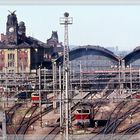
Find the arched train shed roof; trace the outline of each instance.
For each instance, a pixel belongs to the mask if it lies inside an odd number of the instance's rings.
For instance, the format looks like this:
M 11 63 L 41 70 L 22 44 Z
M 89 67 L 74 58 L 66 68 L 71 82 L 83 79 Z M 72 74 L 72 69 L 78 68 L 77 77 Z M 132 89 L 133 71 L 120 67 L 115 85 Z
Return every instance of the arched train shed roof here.
M 77 58 L 78 57 L 80 56 L 76 55 L 78 53 L 82 51 L 85 51 L 83 52 L 87 51 L 91 51 L 91 53 L 94 51 L 99 52 L 104 55 L 110 58 L 111 59 L 116 60 L 114 61 L 119 61 L 118 57 L 112 52 L 107 49 L 103 48 L 104 47 L 89 45 L 85 45 L 87 46 L 79 46 L 72 49 L 69 54 L 70 60 L 71 61 Z M 64 63 L 62 62 L 63 60 L 63 56 L 59 58 L 58 58 L 57 62 L 59 62 Z
M 140 46 L 136 47 L 133 51 L 126 55 L 123 59 L 124 59 L 126 64 L 130 62 L 131 62 L 131 63 L 137 59 L 140 59 L 140 54 L 139 56 L 140 52 Z

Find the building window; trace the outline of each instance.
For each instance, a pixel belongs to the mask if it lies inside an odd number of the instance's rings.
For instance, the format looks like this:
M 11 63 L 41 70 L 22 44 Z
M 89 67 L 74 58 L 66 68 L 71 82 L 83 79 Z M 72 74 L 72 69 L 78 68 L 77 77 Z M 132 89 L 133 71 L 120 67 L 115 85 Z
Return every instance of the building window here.
M 15 54 L 11 53 L 9 54 L 8 55 L 8 67 L 14 67 L 15 59 Z

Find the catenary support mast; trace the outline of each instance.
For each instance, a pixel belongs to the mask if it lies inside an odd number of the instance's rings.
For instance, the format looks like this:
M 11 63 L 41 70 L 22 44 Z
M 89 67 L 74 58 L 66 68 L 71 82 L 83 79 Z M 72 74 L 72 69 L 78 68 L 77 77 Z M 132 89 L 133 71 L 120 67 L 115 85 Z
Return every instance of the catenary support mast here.
M 69 64 L 69 48 L 68 33 L 68 25 L 71 24 L 72 24 L 72 19 L 73 21 L 72 17 L 69 17 L 69 13 L 65 12 L 64 15 L 64 17 L 60 18 L 60 24 L 64 25 L 64 50 L 63 65 L 63 92 L 62 101 L 63 101 L 62 103 L 64 107 L 63 115 L 59 117 L 63 117 L 62 121 L 63 119 L 64 121 L 62 122 L 63 126 L 63 127 L 65 131 L 65 136 L 66 140 L 70 139 L 69 138 L 69 120 L 71 112 L 69 109 L 69 67 L 70 69 Z

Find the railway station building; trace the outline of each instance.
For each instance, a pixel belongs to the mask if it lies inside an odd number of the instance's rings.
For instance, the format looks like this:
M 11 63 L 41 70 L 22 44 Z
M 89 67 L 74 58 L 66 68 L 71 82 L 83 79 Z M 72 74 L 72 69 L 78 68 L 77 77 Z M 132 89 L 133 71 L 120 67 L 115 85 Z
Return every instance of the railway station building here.
M 36 70 L 40 64 L 41 65 L 44 62 L 51 61 L 51 59 L 59 56 L 63 54 L 63 48 L 62 43 L 59 43 L 58 38 L 57 31 L 53 31 L 50 39 L 48 39 L 46 43 L 42 42 L 39 40 L 35 38 L 29 36 L 28 38 L 26 35 L 26 26 L 24 22 L 22 21 L 18 23 L 17 17 L 14 10 L 14 12 L 11 12 L 7 17 L 6 30 L 6 34 L 1 34 L 0 47 L 0 72 L 17 73 L 28 73 Z
M 38 67 L 38 66 L 42 65 L 47 68 L 50 63 L 51 63 L 53 59 L 59 59 L 56 61 L 63 63 L 62 57 L 63 55 L 63 47 L 62 42 L 59 42 L 57 31 L 52 31 L 52 35 L 51 36 L 45 43 L 33 37 L 29 36 L 26 35 L 26 26 L 24 22 L 23 21 L 19 22 L 18 21 L 15 11 L 10 13 L 7 17 L 6 28 L 6 34 L 1 33 L 0 48 L 0 72 L 9 72 L 14 73 L 12 72 L 18 73 L 23 72 L 23 73 L 35 71 Z M 79 71 L 80 67 L 83 71 L 100 70 L 108 70 L 118 68 L 119 64 L 123 62 L 126 67 L 131 64 L 132 67 L 139 68 L 140 66 L 140 59 L 139 55 L 140 51 L 140 47 L 135 48 L 134 51 L 127 55 L 123 58 L 121 58 L 103 47 L 92 45 L 87 45 L 83 46 L 78 46 L 70 50 L 70 59 L 71 67 L 73 71 Z

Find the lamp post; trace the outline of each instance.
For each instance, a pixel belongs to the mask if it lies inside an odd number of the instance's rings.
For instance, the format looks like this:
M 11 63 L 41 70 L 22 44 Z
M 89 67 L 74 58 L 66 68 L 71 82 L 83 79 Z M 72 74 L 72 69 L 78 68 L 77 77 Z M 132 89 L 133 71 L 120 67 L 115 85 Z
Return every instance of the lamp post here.
M 69 90 L 69 50 L 68 35 L 68 25 L 71 24 L 72 24 L 72 19 L 73 21 L 72 17 L 69 17 L 69 13 L 65 12 L 64 15 L 64 17 L 61 17 L 60 20 L 60 24 L 63 25 L 64 25 L 64 32 L 65 30 L 64 37 L 64 50 L 63 65 L 63 95 L 64 93 L 63 98 L 65 101 L 65 112 L 64 114 L 65 118 L 64 116 L 65 124 L 64 123 L 65 130 L 65 134 L 66 140 L 69 140 L 69 113 L 71 113 L 69 109 L 69 94 L 68 96 Z M 63 103 L 64 105 L 64 100 Z

